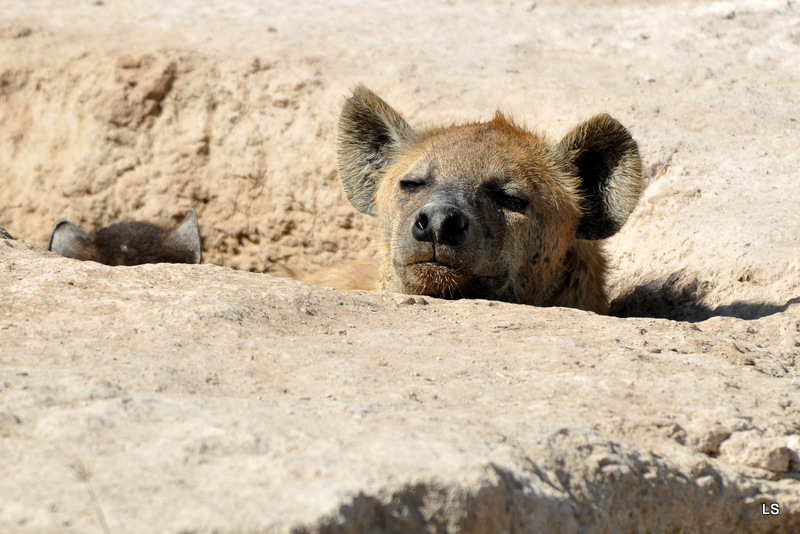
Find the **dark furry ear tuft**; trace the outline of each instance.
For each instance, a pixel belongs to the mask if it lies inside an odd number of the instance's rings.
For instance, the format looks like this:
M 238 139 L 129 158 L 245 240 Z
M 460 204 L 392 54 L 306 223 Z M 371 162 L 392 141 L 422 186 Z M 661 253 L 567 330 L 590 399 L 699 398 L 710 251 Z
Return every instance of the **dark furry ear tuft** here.
M 375 192 L 386 168 L 393 160 L 402 146 L 413 139 L 416 133 L 402 117 L 380 98 L 363 85 L 358 85 L 354 90 L 352 96 L 344 103 L 339 122 L 337 147 L 339 174 L 348 199 L 355 208 L 364 213 L 372 216 L 376 216 L 375 199 Z
M 174 229 L 168 236 L 164 242 L 164 247 L 173 252 L 173 255 L 186 256 L 186 263 L 192 263 L 196 264 L 200 263 L 201 253 L 201 243 L 197 215 L 195 209 L 190 209 L 186 216 L 179 226 Z
M 48 250 L 59 254 L 63 256 L 84 261 L 89 260 L 97 261 L 97 255 L 93 244 L 89 236 L 73 224 L 66 220 L 60 220 L 55 226 L 51 234 L 48 245 Z
M 578 238 L 594 240 L 608 238 L 619 231 L 638 202 L 642 190 L 641 163 L 637 145 L 629 133 L 617 120 L 605 113 L 592 118 L 571 130 L 554 148 L 556 156 L 568 167 L 570 172 L 579 178 L 579 191 L 583 213 L 578 229 Z

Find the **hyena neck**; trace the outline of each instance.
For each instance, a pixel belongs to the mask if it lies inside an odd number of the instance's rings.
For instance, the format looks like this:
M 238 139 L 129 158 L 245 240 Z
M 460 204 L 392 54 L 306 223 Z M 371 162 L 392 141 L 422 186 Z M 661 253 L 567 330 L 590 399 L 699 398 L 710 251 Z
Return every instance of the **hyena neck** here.
M 607 261 L 600 241 L 577 240 L 565 257 L 560 280 L 557 284 L 555 290 L 545 305 L 571 307 L 602 314 L 608 314 L 609 303 L 606 291 L 606 283 Z

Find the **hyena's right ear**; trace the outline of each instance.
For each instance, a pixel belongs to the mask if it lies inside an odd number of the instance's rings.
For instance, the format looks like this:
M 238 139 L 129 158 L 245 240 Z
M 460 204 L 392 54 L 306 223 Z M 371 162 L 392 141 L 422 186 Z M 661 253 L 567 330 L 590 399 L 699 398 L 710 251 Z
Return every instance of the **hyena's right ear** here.
M 66 220 L 61 220 L 55 226 L 51 234 L 48 246 L 48 250 L 59 254 L 63 256 L 84 261 L 96 259 L 96 254 L 94 246 L 89 236 L 73 224 Z
M 199 264 L 201 257 L 201 241 L 199 231 L 197 215 L 195 209 L 190 209 L 181 224 L 172 231 L 167 237 L 164 242 L 164 246 L 173 254 L 178 257 L 184 257 L 186 263 L 190 263 Z
M 642 180 L 641 161 L 637 145 L 626 128 L 608 114 L 600 114 L 573 128 L 554 148 L 555 154 L 578 179 L 578 191 L 584 212 L 577 228 L 577 235 L 580 239 L 595 240 L 608 238 L 618 232 L 638 203 L 642 190 Z
M 400 149 L 415 138 L 416 133 L 406 121 L 384 101 L 363 85 L 358 85 L 354 90 L 352 95 L 344 104 L 339 121 L 337 150 L 339 173 L 347 196 L 352 205 L 361 212 L 373 216 L 377 214 L 375 204 L 375 192 L 386 168 L 396 156 Z

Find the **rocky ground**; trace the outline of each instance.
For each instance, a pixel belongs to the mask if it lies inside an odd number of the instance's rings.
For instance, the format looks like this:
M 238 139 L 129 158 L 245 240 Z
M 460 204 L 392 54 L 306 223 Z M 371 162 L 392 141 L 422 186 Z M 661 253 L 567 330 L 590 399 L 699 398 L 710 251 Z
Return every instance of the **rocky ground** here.
M 190 0 L 0 2 L 0 224 L 15 240 L 0 237 L 0 532 L 800 532 L 800 154 L 799 146 L 800 6 L 795 1 L 677 3 L 672 1 L 315 3 Z M 339 291 L 272 276 L 280 263 L 306 270 L 375 257 L 376 228 L 344 199 L 335 169 L 335 125 L 342 100 L 357 82 L 364 82 L 416 124 L 487 119 L 499 108 L 556 139 L 583 118 L 607 110 L 629 128 L 641 147 L 648 189 L 623 232 L 610 239 L 612 316 L 481 301 L 445 301 L 380 292 Z M 54 222 L 65 217 L 87 230 L 124 219 L 177 223 L 192 206 L 200 217 L 204 264 L 109 267 L 62 258 L 44 251 Z

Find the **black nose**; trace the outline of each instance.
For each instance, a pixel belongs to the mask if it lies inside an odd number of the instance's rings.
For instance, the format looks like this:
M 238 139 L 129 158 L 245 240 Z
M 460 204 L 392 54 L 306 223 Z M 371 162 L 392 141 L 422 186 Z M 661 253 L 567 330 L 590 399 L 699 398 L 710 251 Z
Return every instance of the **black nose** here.
M 419 241 L 456 246 L 461 245 L 467 238 L 469 231 L 469 219 L 465 213 L 451 204 L 433 203 L 424 205 L 417 213 L 412 228 L 412 236 Z

